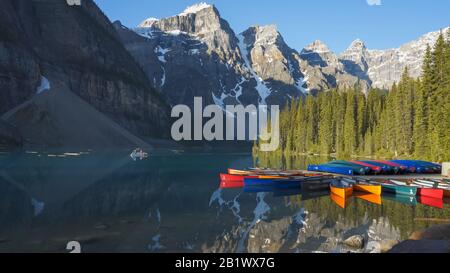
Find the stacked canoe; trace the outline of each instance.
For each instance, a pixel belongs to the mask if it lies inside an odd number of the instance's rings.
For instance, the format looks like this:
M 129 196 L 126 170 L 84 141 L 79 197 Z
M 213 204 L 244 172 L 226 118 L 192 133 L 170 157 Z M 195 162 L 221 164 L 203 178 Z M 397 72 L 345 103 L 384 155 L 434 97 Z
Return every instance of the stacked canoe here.
M 442 167 L 441 165 L 430 162 L 415 160 L 393 160 L 389 161 L 381 160 L 372 160 L 346 161 L 338 160 L 319 165 L 308 165 L 308 171 L 327 173 L 352 176 L 374 175 L 383 174 L 405 174 L 409 173 L 428 174 L 434 174 L 441 173 Z
M 281 171 L 261 169 L 239 170 L 229 169 L 227 174 L 221 174 L 221 188 L 244 188 L 244 192 L 271 192 L 278 196 L 302 195 L 302 198 L 311 199 L 323 196 L 329 195 L 334 202 L 344 209 L 349 200 L 353 197 L 377 204 L 381 204 L 384 198 L 391 198 L 406 204 L 415 205 L 417 201 L 422 204 L 439 208 L 442 208 L 444 203 L 444 197 L 450 197 L 450 179 L 421 179 L 402 181 L 397 180 L 377 181 L 377 182 L 362 178 L 351 178 L 313 172 L 303 171 Z

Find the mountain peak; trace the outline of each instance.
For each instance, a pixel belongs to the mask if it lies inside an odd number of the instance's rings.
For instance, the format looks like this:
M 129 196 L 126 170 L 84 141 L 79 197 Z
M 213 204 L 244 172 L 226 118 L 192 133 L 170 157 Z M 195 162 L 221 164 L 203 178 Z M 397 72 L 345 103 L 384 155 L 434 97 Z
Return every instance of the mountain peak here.
M 320 40 L 317 40 L 305 47 L 303 51 L 306 52 L 324 53 L 326 53 L 331 52 L 331 51 L 325 43 Z
M 152 18 L 149 18 L 140 23 L 138 27 L 147 28 L 148 28 L 152 27 L 155 23 L 159 21 L 159 19 L 151 17 Z
M 353 41 L 348 49 L 348 50 L 357 49 L 361 50 L 366 49 L 365 43 L 361 39 L 357 39 Z
M 195 14 L 205 9 L 209 8 L 213 8 L 213 5 L 208 4 L 204 2 L 201 2 L 188 7 L 178 16 L 185 16 L 189 14 Z

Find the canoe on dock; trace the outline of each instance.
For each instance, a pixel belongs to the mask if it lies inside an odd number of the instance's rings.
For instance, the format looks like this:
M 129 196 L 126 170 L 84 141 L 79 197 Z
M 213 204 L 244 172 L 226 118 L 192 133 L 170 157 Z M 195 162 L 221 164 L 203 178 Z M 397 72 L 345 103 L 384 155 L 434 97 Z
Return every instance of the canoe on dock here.
M 399 173 L 409 173 L 407 172 L 413 173 L 416 171 L 415 167 L 412 167 L 408 168 L 407 166 L 397 163 L 389 161 L 381 160 L 374 160 L 374 162 L 379 162 L 377 163 L 385 164 L 392 167 L 397 168 L 399 169 Z
M 378 162 L 376 161 L 370 161 L 364 160 L 362 162 L 376 166 L 380 167 L 382 169 L 382 173 L 387 174 L 398 174 L 400 170 L 398 167 L 391 166 L 387 164 Z
M 354 191 L 362 192 L 367 193 L 374 194 L 380 196 L 382 193 L 382 186 L 380 185 L 366 184 L 362 183 L 358 183 L 354 185 Z
M 353 190 L 357 192 L 367 193 L 370 194 L 381 195 L 382 193 L 382 186 L 378 183 L 363 179 L 342 178 L 342 181 L 346 182 L 353 185 Z
M 345 175 L 350 175 L 350 176 L 355 174 L 352 168 L 347 167 L 343 166 L 339 166 L 321 165 L 309 165 L 308 167 L 308 171 L 317 172 L 329 173 Z
M 444 190 L 442 189 L 435 188 L 432 186 L 428 185 L 424 183 L 418 182 L 414 182 L 410 185 L 417 186 L 418 188 L 418 195 L 422 197 L 428 197 L 438 199 L 443 199 L 444 195 Z
M 430 167 L 423 164 L 422 164 L 408 160 L 391 160 L 391 162 L 397 163 L 405 166 L 409 168 L 414 168 L 416 169 L 416 173 L 434 173 L 433 169 Z
M 370 167 L 361 165 L 362 164 L 358 164 L 347 161 L 342 161 L 336 160 L 328 163 L 325 165 L 335 165 L 340 166 L 340 165 L 352 168 L 354 172 L 355 173 L 359 173 L 363 172 L 366 174 L 368 174 L 372 172 L 372 170 Z
M 376 166 L 372 164 L 367 163 L 360 161 L 349 161 L 355 164 L 357 164 L 363 166 L 368 167 L 370 168 L 372 173 L 375 174 L 380 174 L 382 172 L 382 168 L 380 166 Z
M 409 186 L 406 182 L 396 181 L 387 181 L 389 182 L 382 183 L 382 192 L 384 193 L 398 195 L 412 196 L 416 196 L 418 188 Z

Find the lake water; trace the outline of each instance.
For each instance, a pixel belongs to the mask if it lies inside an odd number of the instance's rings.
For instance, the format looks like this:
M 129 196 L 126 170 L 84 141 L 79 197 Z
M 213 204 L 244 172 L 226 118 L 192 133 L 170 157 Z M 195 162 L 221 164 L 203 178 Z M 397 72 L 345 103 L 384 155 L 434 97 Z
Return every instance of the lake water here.
M 397 199 L 387 196 L 381 200 L 354 197 L 343 204 L 341 200 L 333 200 L 328 193 L 316 193 L 312 196 L 302 196 L 292 192 L 263 192 L 247 193 L 240 189 L 228 190 L 218 190 L 220 172 L 226 172 L 227 167 L 242 168 L 253 166 L 252 156 L 246 153 L 163 151 L 154 152 L 148 160 L 133 162 L 126 151 L 108 152 L 87 151 L 83 153 L 43 152 L 32 152 L 0 155 L 0 252 L 68 252 L 65 247 L 69 241 L 79 241 L 83 252 L 298 252 L 345 252 L 352 251 L 365 252 L 378 251 L 386 244 L 406 239 L 414 231 L 428 227 L 432 223 L 420 222 L 415 218 L 444 218 L 449 215 L 449 205 L 436 203 L 421 204 L 415 199 Z M 276 167 L 289 165 L 300 169 L 309 162 L 320 161 L 325 159 L 304 157 L 286 161 L 274 161 L 261 164 Z M 352 235 L 361 235 L 367 240 L 363 249 L 349 249 L 340 242 Z M 435 208 L 429 205 L 444 207 Z

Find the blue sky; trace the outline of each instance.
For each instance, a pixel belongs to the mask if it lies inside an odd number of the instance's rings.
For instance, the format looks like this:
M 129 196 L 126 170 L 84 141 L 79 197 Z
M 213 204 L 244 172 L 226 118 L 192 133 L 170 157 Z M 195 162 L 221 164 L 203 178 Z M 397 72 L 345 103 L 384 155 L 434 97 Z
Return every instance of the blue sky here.
M 307 0 L 210 0 L 205 2 L 216 5 L 224 19 L 228 21 L 236 33 L 240 33 L 250 26 L 255 25 L 276 24 L 289 46 L 299 50 L 316 39 L 322 40 L 334 51 L 338 53 L 346 49 L 354 39 L 359 38 L 365 41 L 367 46 L 372 49 L 381 49 L 397 47 L 404 43 L 415 39 L 428 32 L 438 30 L 450 25 L 450 0 Z M 172 16 L 181 12 L 187 7 L 201 1 L 187 0 L 95 0 L 112 21 L 121 20 L 123 24 L 129 27 L 134 27 L 148 17 L 162 18 Z

